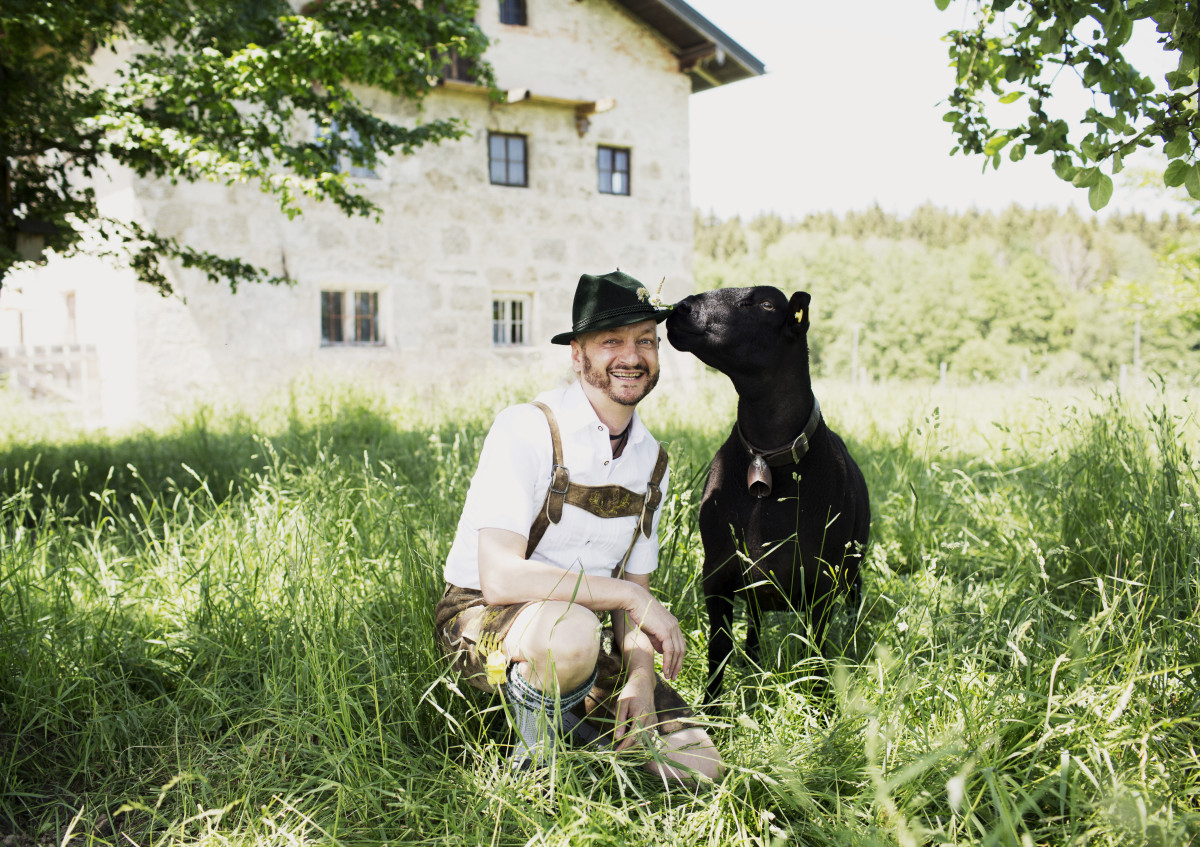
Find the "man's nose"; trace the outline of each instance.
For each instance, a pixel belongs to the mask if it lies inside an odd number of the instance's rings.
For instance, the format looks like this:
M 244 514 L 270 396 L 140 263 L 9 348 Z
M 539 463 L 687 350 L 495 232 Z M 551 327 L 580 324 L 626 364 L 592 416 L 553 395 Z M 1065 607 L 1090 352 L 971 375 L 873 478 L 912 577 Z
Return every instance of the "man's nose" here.
M 634 363 L 640 361 L 640 352 L 636 341 L 630 341 L 621 345 L 618 355 L 618 361 Z

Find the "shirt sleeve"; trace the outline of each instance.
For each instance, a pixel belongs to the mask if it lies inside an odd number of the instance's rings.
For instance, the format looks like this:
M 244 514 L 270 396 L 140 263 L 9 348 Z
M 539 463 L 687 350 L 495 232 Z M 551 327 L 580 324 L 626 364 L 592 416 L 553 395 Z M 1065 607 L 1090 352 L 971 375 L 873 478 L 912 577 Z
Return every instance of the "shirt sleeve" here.
M 470 515 L 470 523 L 478 529 L 493 528 L 509 530 L 527 538 L 537 508 L 540 504 L 534 499 L 543 494 L 549 478 L 552 451 L 548 424 L 543 412 L 530 405 L 508 407 L 498 415 L 484 442 L 464 507 L 464 514 Z
M 663 495 L 659 508 L 655 512 L 652 522 L 652 531 L 649 537 L 639 537 L 634 545 L 625 569 L 626 573 L 637 574 L 647 574 L 656 570 L 658 566 L 659 538 L 658 531 L 662 513 L 667 501 L 667 496 L 669 489 L 670 473 L 669 466 L 660 485 Z

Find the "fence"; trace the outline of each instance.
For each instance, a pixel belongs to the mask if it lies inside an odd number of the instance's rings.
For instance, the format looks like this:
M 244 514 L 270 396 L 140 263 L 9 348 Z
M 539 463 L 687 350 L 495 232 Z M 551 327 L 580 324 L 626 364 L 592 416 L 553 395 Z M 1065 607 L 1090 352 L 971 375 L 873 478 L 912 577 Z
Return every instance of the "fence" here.
M 11 388 L 15 388 L 39 404 L 62 407 L 62 411 L 79 415 L 86 421 L 96 421 L 101 417 L 100 363 L 96 347 L 92 345 L 34 345 L 34 346 L 0 347 L 0 378 L 6 378 Z

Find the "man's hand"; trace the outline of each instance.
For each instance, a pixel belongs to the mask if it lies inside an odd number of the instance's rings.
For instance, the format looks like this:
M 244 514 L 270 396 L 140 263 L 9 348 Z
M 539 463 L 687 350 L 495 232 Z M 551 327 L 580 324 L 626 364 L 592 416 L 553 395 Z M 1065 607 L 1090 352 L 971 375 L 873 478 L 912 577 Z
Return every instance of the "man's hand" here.
M 654 649 L 662 654 L 663 677 L 669 680 L 676 679 L 681 669 L 683 658 L 686 652 L 686 643 L 676 618 L 643 587 L 642 590 L 633 592 L 633 600 L 625 607 L 630 622 L 644 633 L 649 639 Z
M 629 673 L 628 679 L 618 695 L 618 706 L 615 725 L 616 751 L 623 751 L 634 743 L 643 731 L 655 731 L 650 728 L 656 720 L 656 713 L 654 705 L 654 690 L 655 684 L 653 671 L 646 669 L 632 669 Z

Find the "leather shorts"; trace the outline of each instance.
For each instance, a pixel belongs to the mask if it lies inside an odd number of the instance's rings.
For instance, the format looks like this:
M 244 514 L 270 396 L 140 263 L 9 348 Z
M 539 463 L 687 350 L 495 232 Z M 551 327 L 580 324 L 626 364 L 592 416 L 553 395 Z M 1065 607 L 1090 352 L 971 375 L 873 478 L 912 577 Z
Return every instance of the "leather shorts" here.
M 442 651 L 472 686 L 490 692 L 495 690 L 486 680 L 486 659 L 476 647 L 484 634 L 503 640 L 518 616 L 530 603 L 501 606 L 487 605 L 481 591 L 448 585 L 435 610 L 435 638 Z M 574 711 L 601 733 L 611 732 L 617 710 L 617 698 L 624 681 L 624 672 L 618 651 L 614 647 L 611 628 L 605 628 L 602 637 L 597 680 L 591 692 Z M 655 727 L 659 735 L 668 735 L 696 725 L 692 720 L 694 713 L 681 696 L 661 676 L 656 674 L 654 697 L 657 716 Z

